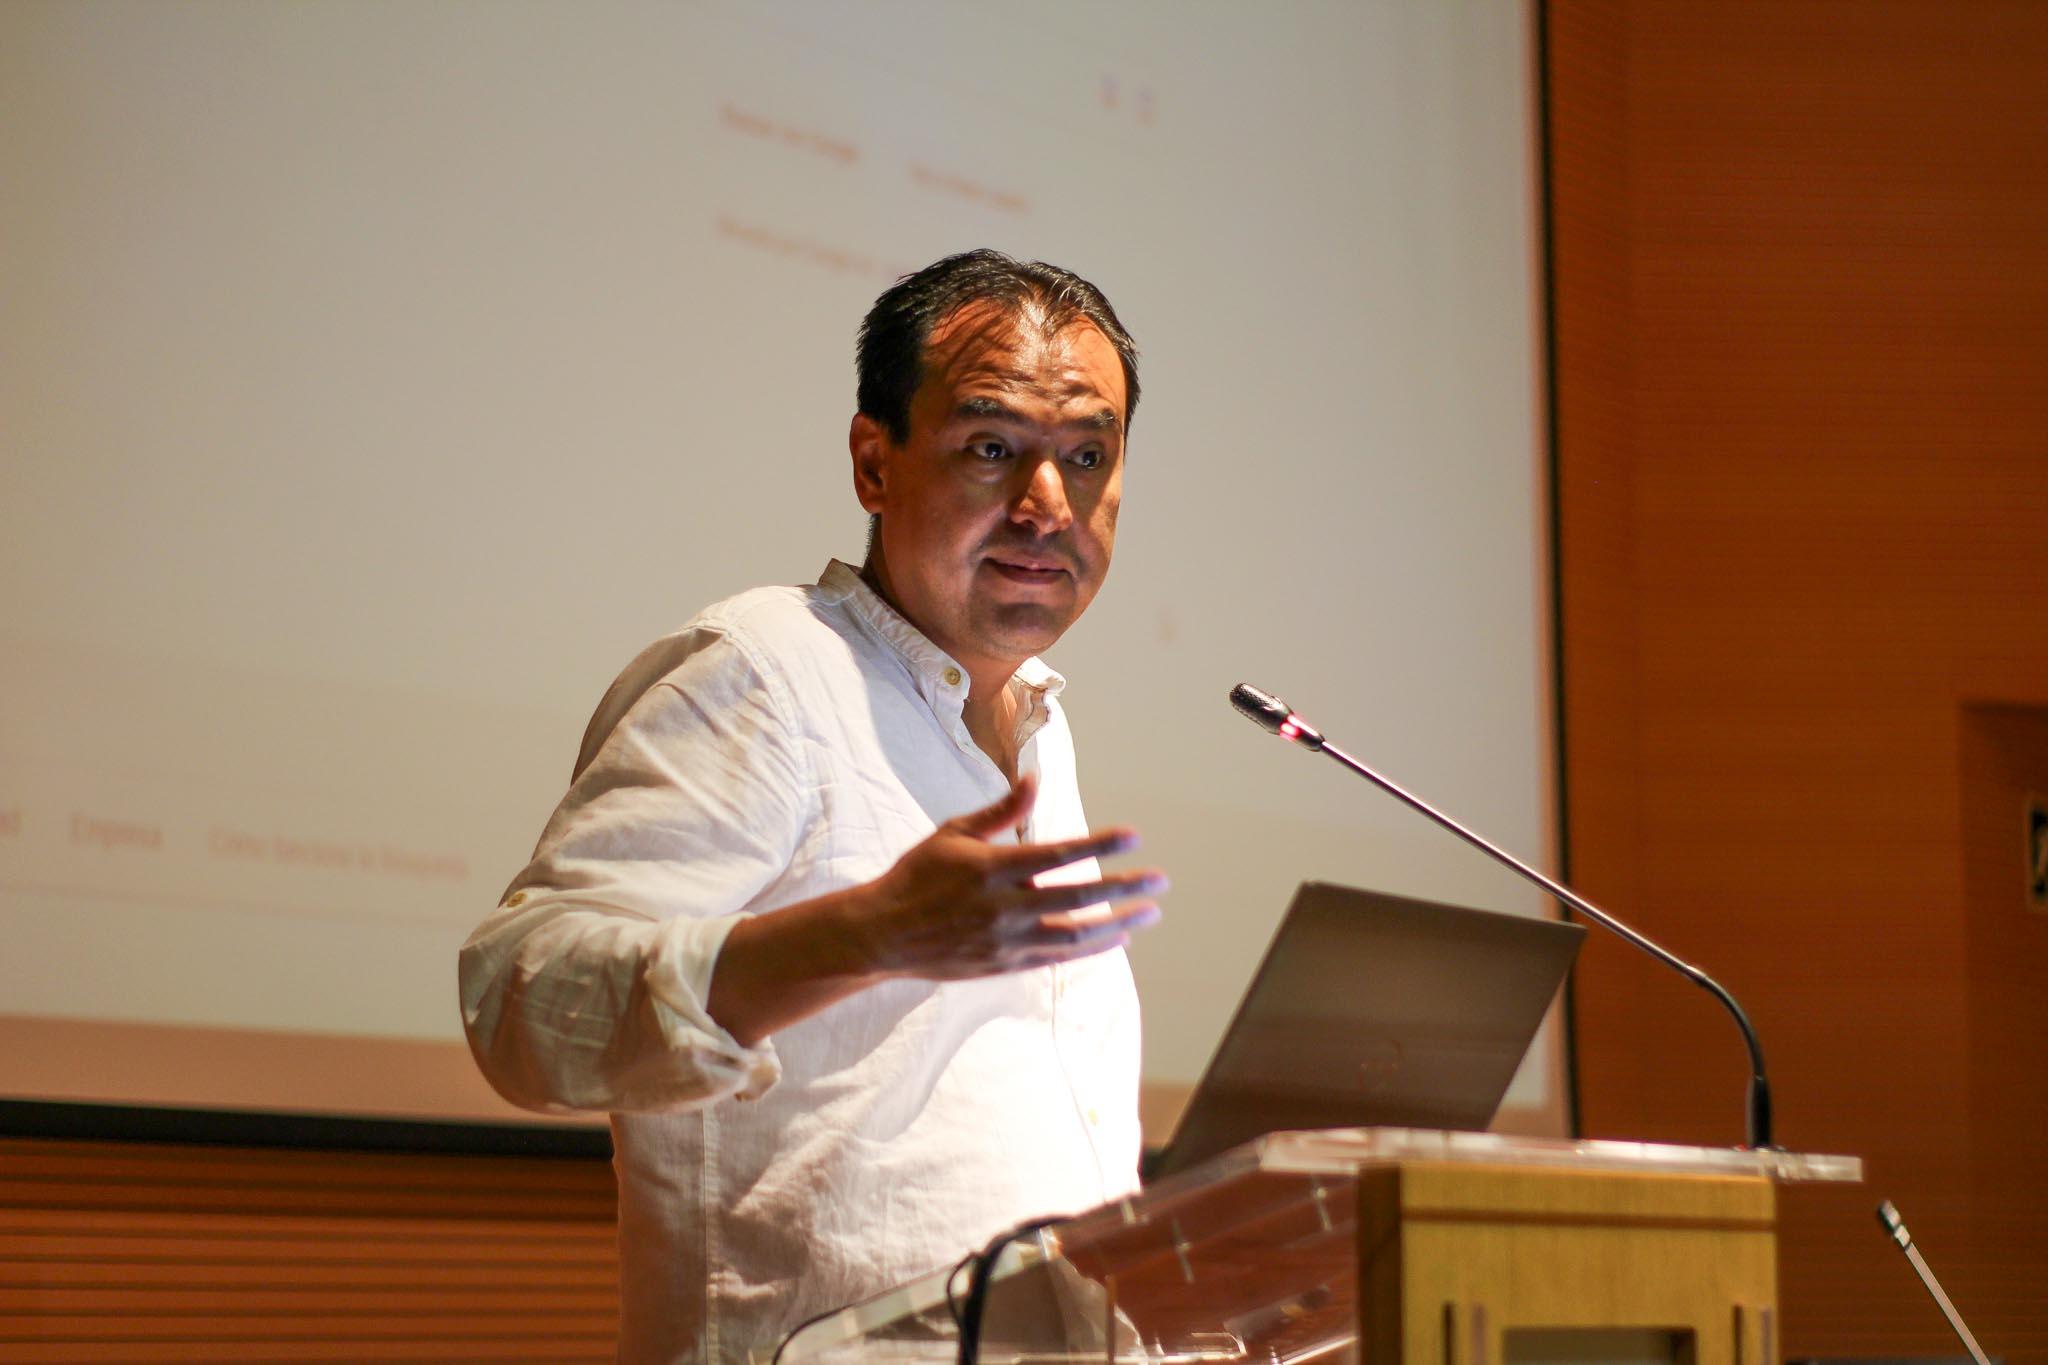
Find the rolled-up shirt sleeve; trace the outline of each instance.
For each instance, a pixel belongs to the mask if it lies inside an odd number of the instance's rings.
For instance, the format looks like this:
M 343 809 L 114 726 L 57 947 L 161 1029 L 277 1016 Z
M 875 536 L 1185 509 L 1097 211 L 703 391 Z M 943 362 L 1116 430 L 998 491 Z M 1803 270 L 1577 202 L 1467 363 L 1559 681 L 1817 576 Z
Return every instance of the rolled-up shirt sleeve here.
M 653 1111 L 759 1096 L 780 1077 L 772 1040 L 744 1047 L 711 1017 L 705 1006 L 720 947 L 734 922 L 757 909 L 793 856 L 815 794 L 787 694 L 732 636 L 701 630 L 673 639 L 659 665 L 685 655 L 634 695 L 648 669 L 646 656 L 623 676 L 594 718 L 575 777 L 528 864 L 462 949 L 459 966 L 461 1007 L 472 1053 L 494 1087 L 514 1104 L 547 1111 Z

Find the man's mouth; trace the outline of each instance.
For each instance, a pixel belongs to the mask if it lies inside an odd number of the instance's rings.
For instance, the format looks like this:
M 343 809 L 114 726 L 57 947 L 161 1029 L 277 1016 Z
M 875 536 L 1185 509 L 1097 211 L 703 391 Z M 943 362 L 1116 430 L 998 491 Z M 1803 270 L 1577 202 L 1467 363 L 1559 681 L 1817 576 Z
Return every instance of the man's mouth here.
M 984 561 L 1000 576 L 1014 582 L 1032 584 L 1052 583 L 1068 575 L 1069 569 L 1059 562 L 1031 557 L 1005 557 L 991 556 Z

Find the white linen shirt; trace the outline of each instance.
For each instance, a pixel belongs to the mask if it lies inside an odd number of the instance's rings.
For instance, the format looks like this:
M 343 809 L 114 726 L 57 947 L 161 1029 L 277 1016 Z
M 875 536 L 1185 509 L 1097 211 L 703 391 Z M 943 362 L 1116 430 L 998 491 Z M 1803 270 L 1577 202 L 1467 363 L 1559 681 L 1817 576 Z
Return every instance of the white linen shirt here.
M 720 944 L 737 919 L 874 879 L 945 819 L 996 802 L 1009 783 L 964 727 L 965 672 L 837 560 L 812 588 L 761 588 L 720 603 L 642 653 L 612 686 L 589 724 L 571 785 L 526 867 L 461 952 L 461 1003 L 471 1047 L 486 1076 L 511 1101 L 540 1110 L 612 1110 L 621 1254 L 621 1360 L 732 1361 L 769 1350 L 801 1320 L 947 1265 L 1022 1219 L 1084 1210 L 1137 1189 L 1138 1000 L 1123 952 L 973 982 L 890 981 L 842 1001 L 751 1049 L 740 1045 L 703 1008 Z M 1020 767 L 1040 778 L 1026 841 L 1054 841 L 1086 833 L 1057 675 L 1035 658 L 1018 670 Z M 1039 880 L 1097 877 L 1092 859 Z

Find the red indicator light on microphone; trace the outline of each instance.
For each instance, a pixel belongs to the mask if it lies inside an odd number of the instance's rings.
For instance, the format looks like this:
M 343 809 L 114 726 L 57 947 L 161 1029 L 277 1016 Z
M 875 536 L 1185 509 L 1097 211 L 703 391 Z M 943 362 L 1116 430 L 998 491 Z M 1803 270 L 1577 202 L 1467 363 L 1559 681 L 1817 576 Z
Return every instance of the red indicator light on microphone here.
M 1291 716 L 1281 723 L 1278 732 L 1282 737 L 1292 740 L 1300 736 L 1301 730 Z

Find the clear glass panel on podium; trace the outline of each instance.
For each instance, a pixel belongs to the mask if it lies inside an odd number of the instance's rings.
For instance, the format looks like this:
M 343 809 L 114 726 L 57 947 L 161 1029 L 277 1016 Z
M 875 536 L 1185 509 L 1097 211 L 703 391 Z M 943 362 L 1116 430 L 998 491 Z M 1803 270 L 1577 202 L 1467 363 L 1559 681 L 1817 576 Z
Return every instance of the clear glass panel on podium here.
M 991 1274 L 978 1353 L 986 1365 L 1056 1365 L 1091 1361 L 1178 1365 L 1247 1361 L 1293 1362 L 1355 1359 L 1359 1319 L 1359 1183 L 1363 1172 L 1420 1162 L 1538 1171 L 1761 1177 L 1770 1182 L 1860 1180 L 1857 1158 L 1383 1128 L 1273 1134 L 1109 1205 L 1030 1233 L 1006 1249 Z M 956 1317 L 970 1280 L 965 1266 L 926 1277 L 808 1324 L 781 1346 L 779 1365 L 950 1361 L 959 1349 Z

